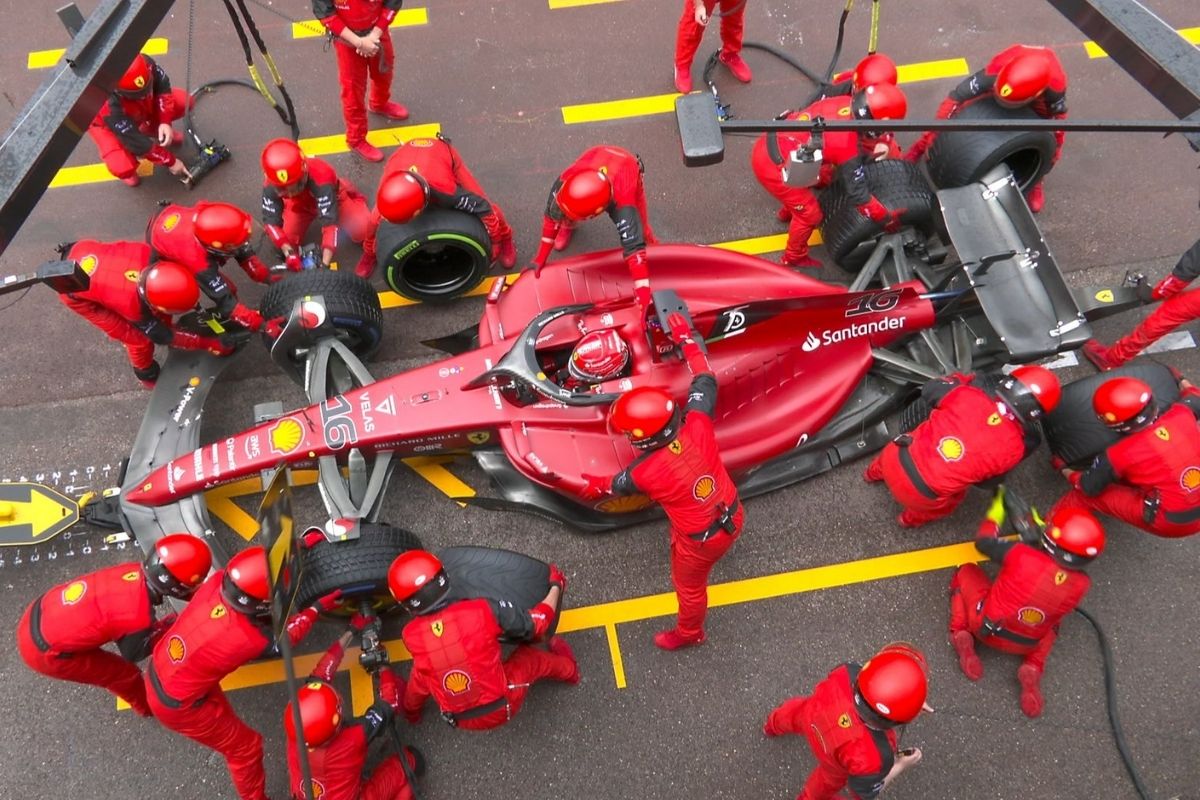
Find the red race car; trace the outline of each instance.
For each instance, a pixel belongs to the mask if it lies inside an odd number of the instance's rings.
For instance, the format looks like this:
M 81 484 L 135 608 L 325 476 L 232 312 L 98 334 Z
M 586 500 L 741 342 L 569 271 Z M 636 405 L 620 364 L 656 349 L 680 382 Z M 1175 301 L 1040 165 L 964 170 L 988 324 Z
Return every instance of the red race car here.
M 263 304 L 264 316 L 279 320 L 271 356 L 307 388 L 312 405 L 280 415 L 222 442 L 199 447 L 189 414 L 198 412 L 210 379 L 191 362 L 180 367 L 181 395 L 155 398 L 122 486 L 122 507 L 132 523 L 204 490 L 280 464 L 319 463 L 322 495 L 332 520 L 377 519 L 393 456 L 470 452 L 495 480 L 499 496 L 469 500 L 493 508 L 533 511 L 593 532 L 631 524 L 656 513 L 642 497 L 584 502 L 570 490 L 583 473 L 614 474 L 636 456 L 623 436 L 608 432 L 607 409 L 618 393 L 643 384 L 662 387 L 682 398 L 690 377 L 664 333 L 667 314 L 681 310 L 703 338 L 719 385 L 716 429 L 723 456 L 744 497 L 782 487 L 875 451 L 896 434 L 895 418 L 925 381 L 942 374 L 1030 361 L 1080 346 L 1090 335 L 1088 319 L 1138 304 L 1133 289 L 1069 290 L 1007 171 L 986 183 L 938 193 L 956 261 L 938 239 L 910 229 L 882 237 L 851 289 L 823 283 L 757 258 L 703 246 L 665 245 L 649 249 L 655 308 L 642 319 L 620 253 L 610 250 L 553 263 L 537 277 L 527 271 L 509 287 L 497 280 L 477 328 L 430 343 L 451 353 L 443 360 L 375 382 L 360 358 L 379 342 L 379 314 L 371 289 L 348 274 L 301 273 L 274 286 Z M 569 354 L 586 332 L 617 331 L 632 351 L 628 372 L 593 386 L 579 381 L 565 367 Z M 202 504 L 185 500 L 184 507 L 202 514 Z

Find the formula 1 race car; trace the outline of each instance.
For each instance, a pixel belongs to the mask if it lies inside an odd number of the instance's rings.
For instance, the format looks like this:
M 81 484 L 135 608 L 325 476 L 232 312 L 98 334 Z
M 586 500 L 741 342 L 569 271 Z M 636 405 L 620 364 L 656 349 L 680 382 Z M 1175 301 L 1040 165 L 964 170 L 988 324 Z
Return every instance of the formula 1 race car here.
M 760 259 L 703 246 L 663 245 L 649 248 L 655 307 L 644 319 L 619 252 L 599 252 L 553 263 L 538 276 L 526 271 L 511 286 L 497 280 L 477 327 L 431 343 L 449 353 L 446 359 L 377 381 L 361 361 L 378 345 L 380 316 L 374 292 L 355 276 L 321 271 L 297 274 L 272 287 L 262 311 L 284 323 L 271 355 L 306 390 L 312 405 L 277 416 L 235 436 L 197 448 L 199 409 L 219 363 L 197 354 L 172 381 L 161 379 L 122 485 L 122 509 L 138 539 L 196 523 L 202 490 L 285 464 L 318 463 L 322 498 L 340 536 L 358 520 L 377 522 L 395 456 L 469 452 L 494 479 L 499 497 L 461 499 L 491 508 L 536 512 L 586 531 L 608 530 L 647 519 L 655 513 L 646 497 L 610 498 L 595 503 L 580 500 L 581 473 L 614 474 L 636 457 L 627 440 L 607 428 L 608 405 L 623 390 L 651 384 L 683 397 L 691 377 L 665 334 L 667 314 L 682 312 L 703 339 L 720 387 L 715 426 L 723 456 L 745 498 L 781 487 L 874 452 L 895 435 L 897 418 L 924 382 L 943 374 L 1028 362 L 1079 347 L 1090 335 L 1089 320 L 1139 304 L 1133 287 L 1070 290 L 1008 170 L 1002 167 L 979 183 L 938 192 L 944 235 L 958 256 L 952 260 L 939 235 L 908 229 L 882 237 L 850 288 L 826 284 Z M 633 351 L 628 374 L 597 385 L 573 384 L 561 365 L 585 332 L 614 328 Z

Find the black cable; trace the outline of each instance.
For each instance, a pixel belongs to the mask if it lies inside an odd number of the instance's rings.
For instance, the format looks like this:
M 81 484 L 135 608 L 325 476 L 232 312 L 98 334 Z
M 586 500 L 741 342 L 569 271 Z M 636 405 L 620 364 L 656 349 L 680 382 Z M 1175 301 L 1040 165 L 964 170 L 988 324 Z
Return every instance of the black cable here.
M 0 311 L 6 310 L 14 305 L 25 297 L 32 285 L 26 287 L 24 291 L 23 291 L 9 302 L 0 307 Z
M 1135 789 L 1142 800 L 1151 800 L 1151 795 L 1134 763 L 1119 720 L 1116 696 L 1116 683 L 1112 652 L 1107 638 L 1099 622 L 1087 611 L 1081 607 L 1076 607 L 1075 611 L 1086 619 L 1094 629 L 1098 637 L 1102 654 L 1105 677 L 1105 687 L 1107 699 L 1107 711 L 1113 736 L 1118 750 Z

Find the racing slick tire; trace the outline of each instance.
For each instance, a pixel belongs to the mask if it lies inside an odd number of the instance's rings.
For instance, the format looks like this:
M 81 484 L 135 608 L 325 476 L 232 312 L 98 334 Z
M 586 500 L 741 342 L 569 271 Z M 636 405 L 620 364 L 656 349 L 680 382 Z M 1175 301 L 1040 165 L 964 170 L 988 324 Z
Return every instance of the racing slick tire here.
M 336 616 L 347 616 L 357 611 L 364 600 L 381 613 L 398 607 L 390 593 L 387 580 L 388 569 L 397 556 L 409 550 L 424 549 L 421 540 L 409 530 L 384 524 L 361 522 L 359 538 L 340 542 L 321 541 L 303 553 L 303 568 L 294 608 L 301 609 L 314 605 L 318 599 L 338 589 L 342 590 L 343 606 L 331 613 Z
M 436 554 L 445 567 L 449 580 L 451 596 L 455 598 L 485 598 L 510 602 L 520 609 L 531 609 L 543 600 L 549 590 L 549 564 L 535 558 L 509 550 L 476 546 L 457 546 L 440 549 Z M 560 615 L 556 615 L 554 622 L 544 639 L 553 635 Z
M 266 322 L 279 318 L 287 319 L 297 300 L 307 296 L 322 295 L 333 325 L 346 337 L 346 343 L 353 353 L 363 360 L 367 359 L 381 346 L 383 330 L 383 316 L 378 294 L 367 281 L 351 273 L 324 269 L 314 269 L 290 274 L 268 287 L 260 305 L 260 312 Z M 264 325 L 263 339 L 269 350 L 274 340 L 267 331 L 268 326 Z
M 386 283 L 392 290 L 409 299 L 431 303 L 445 302 L 464 295 L 482 282 L 490 268 L 491 241 L 479 217 L 458 210 L 429 207 L 407 224 L 399 225 L 382 220 L 377 231 L 377 259 L 384 272 Z
M 840 180 L 836 180 L 818 195 L 824 218 L 821 228 L 824 243 L 834 262 L 848 272 L 856 272 L 866 262 L 874 248 L 873 240 L 884 231 L 881 225 L 863 216 L 849 199 Z M 867 163 L 865 167 L 870 192 L 888 209 L 901 209 L 900 218 L 904 225 L 915 227 L 927 233 L 932 232 L 938 203 L 919 166 L 899 159 L 886 159 Z
M 1053 412 L 1044 418 L 1042 425 L 1050 451 L 1073 469 L 1083 469 L 1089 466 L 1096 455 L 1119 440 L 1121 436 L 1107 428 L 1096 416 L 1092 407 L 1092 397 L 1097 388 L 1107 380 L 1120 376 L 1134 377 L 1150 385 L 1161 409 L 1165 409 L 1178 400 L 1181 391 L 1170 368 L 1150 360 L 1139 360 L 1115 369 L 1086 377 L 1063 386 L 1060 402 Z
M 939 189 L 961 187 L 977 181 L 1002 162 L 1008 165 L 1020 190 L 1024 192 L 1050 171 L 1056 147 L 1055 135 L 1050 131 L 945 131 L 937 136 L 927 155 L 929 176 Z M 952 119 L 965 120 L 995 119 L 1012 120 L 1039 120 L 1043 119 L 1030 107 L 1010 109 L 1002 107 L 991 98 L 984 98 L 961 108 Z

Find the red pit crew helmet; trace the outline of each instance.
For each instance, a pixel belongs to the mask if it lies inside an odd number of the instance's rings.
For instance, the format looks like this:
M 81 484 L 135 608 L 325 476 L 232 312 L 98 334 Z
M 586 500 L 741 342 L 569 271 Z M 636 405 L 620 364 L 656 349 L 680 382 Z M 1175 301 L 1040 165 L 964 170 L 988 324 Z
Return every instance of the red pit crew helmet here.
M 195 237 L 207 251 L 220 255 L 231 255 L 243 249 L 248 244 L 252 231 L 252 219 L 247 213 L 231 204 L 222 202 L 199 203 L 193 219 Z
M 607 175 L 599 170 L 589 170 L 574 174 L 565 180 L 557 192 L 556 201 L 560 209 L 567 219 L 576 222 L 593 218 L 603 212 L 612 201 L 612 187 Z
M 893 643 L 884 648 L 861 667 L 855 688 L 856 707 L 865 723 L 874 728 L 887 728 L 909 723 L 919 715 L 926 701 L 928 685 L 926 660 L 921 651 L 906 643 Z
M 261 155 L 261 164 L 266 180 L 278 189 L 285 190 L 291 187 L 295 187 L 303 181 L 307 175 L 307 164 L 305 156 L 298 145 L 290 139 L 278 138 L 266 143 Z
M 1033 365 L 1017 367 L 1007 378 L 1001 380 L 999 394 L 1015 413 L 1029 421 L 1050 413 L 1056 408 L 1061 398 L 1062 391 L 1060 382 L 1054 373 L 1044 367 Z
M 419 615 L 432 611 L 449 591 L 448 577 L 440 560 L 433 554 L 423 550 L 410 550 L 397 557 L 388 569 L 388 585 L 393 596 L 410 614 Z
M 236 610 L 247 615 L 262 616 L 269 614 L 270 608 L 269 600 L 270 596 L 268 565 L 265 550 L 262 546 L 254 546 L 238 552 L 228 562 L 222 585 L 222 597 Z
M 311 680 L 297 691 L 304 744 L 309 748 L 317 748 L 329 741 L 338 731 L 342 718 L 342 700 L 340 694 L 330 685 L 322 681 Z M 294 726 L 293 704 L 289 702 L 285 708 L 283 720 L 286 733 L 291 741 L 299 741 Z
M 211 567 L 211 552 L 208 546 L 202 539 L 188 533 L 174 533 L 160 537 L 144 561 L 144 570 L 149 586 L 158 593 L 184 600 L 189 599 L 204 580 Z
M 1103 551 L 1106 537 L 1102 526 L 1095 516 L 1086 509 L 1076 508 L 1064 508 L 1056 512 L 1045 527 L 1043 534 L 1043 546 L 1062 566 L 1078 569 L 1083 568 Z
M 154 310 L 170 315 L 181 314 L 194 309 L 199 302 L 200 290 L 192 272 L 183 266 L 171 261 L 159 261 L 143 269 L 138 278 L 138 292 L 144 302 Z
M 410 171 L 394 174 L 385 179 L 378 190 L 376 207 L 382 217 L 395 224 L 407 224 L 426 208 L 428 202 L 429 186 L 422 176 Z
M 1143 381 L 1130 377 L 1117 377 L 1103 383 L 1096 391 L 1092 399 L 1093 410 L 1102 423 L 1111 429 L 1120 433 L 1128 433 L 1143 429 L 1152 423 L 1158 417 L 1158 406 L 1150 386 Z
M 858 63 L 853 72 L 853 87 L 856 92 L 868 86 L 880 84 L 896 85 L 898 81 L 898 74 L 896 64 L 886 55 L 875 53 L 867 56 Z
M 851 101 L 852 116 L 857 119 L 883 120 L 904 118 L 907 112 L 907 99 L 903 91 L 893 84 L 881 83 L 867 86 L 854 94 Z
M 139 54 L 119 80 L 114 90 L 119 95 L 129 98 L 139 98 L 144 96 L 152 89 L 153 81 L 152 69 L 149 62 L 144 55 Z
M 1036 99 L 1046 88 L 1050 79 L 1050 63 L 1047 55 L 1035 52 L 1022 54 L 1014 58 L 1002 67 L 997 74 L 993 89 L 993 93 L 997 102 L 1004 107 L 1013 108 L 1024 106 Z
M 652 449 L 663 446 L 675 439 L 679 431 L 682 415 L 678 405 L 664 390 L 654 387 L 638 387 L 623 394 L 612 404 L 609 417 L 610 428 L 628 436 L 633 446 L 640 449 Z

